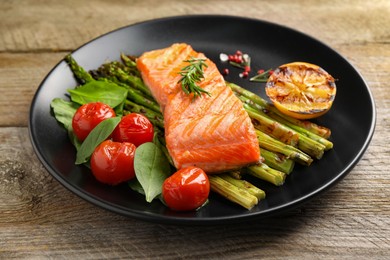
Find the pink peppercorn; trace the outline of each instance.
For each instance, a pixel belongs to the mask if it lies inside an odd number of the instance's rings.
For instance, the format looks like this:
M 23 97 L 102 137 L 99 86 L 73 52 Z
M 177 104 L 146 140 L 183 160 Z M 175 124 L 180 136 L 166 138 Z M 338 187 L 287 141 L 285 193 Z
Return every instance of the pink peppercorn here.
M 240 55 L 234 55 L 234 61 L 238 63 L 242 63 L 243 61 L 242 56 Z
M 243 72 L 238 75 L 242 78 L 244 78 L 248 77 L 249 73 L 246 71 Z

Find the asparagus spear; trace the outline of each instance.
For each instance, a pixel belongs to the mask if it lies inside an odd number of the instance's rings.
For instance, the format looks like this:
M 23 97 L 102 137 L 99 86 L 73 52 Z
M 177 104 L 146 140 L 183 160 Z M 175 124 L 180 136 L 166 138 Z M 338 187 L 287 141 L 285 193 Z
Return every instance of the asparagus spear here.
M 121 56 L 120 56 L 123 63 L 128 69 L 131 73 L 132 74 L 136 76 L 141 77 L 140 71 L 138 69 L 136 65 L 136 63 L 131 57 L 126 55 L 122 53 L 121 52 Z
M 329 150 L 333 148 L 333 143 L 327 139 L 316 134 L 296 124 L 294 124 L 290 121 L 289 121 L 275 113 L 271 112 L 271 117 L 272 117 L 279 122 L 295 130 L 301 134 L 306 136 L 311 139 L 325 146 L 325 151 Z
M 142 96 L 141 92 L 134 89 L 118 81 L 111 77 L 104 77 L 100 75 L 96 77 L 100 80 L 107 81 L 111 81 L 119 85 L 128 89 L 128 98 L 133 101 L 157 112 L 160 112 L 160 107 L 155 101 Z M 70 54 L 66 55 L 65 60 L 69 65 L 77 80 L 82 84 L 95 80 L 91 74 L 87 72 L 84 68 L 80 66 Z M 100 71 L 108 72 L 110 67 L 114 66 L 115 62 L 112 62 L 109 66 L 109 64 L 102 65 Z M 108 68 L 106 69 L 103 68 Z
M 245 107 L 247 111 L 251 109 L 252 113 L 260 114 L 262 117 L 267 117 L 271 120 L 273 120 L 287 128 L 292 130 L 298 134 L 296 135 L 303 135 L 323 145 L 325 150 L 329 150 L 333 147 L 333 143 L 327 139 L 308 130 L 302 127 L 287 120 L 283 117 L 278 114 L 268 110 L 257 104 L 253 102 L 248 98 L 240 94 L 236 93 L 237 97 L 243 102 Z M 296 120 L 301 123 L 303 121 Z M 320 155 L 315 157 L 321 157 Z M 318 153 L 321 154 L 322 152 Z
M 127 85 L 133 89 L 138 91 L 150 99 L 154 99 L 149 89 L 143 82 L 142 78 L 141 78 L 138 70 L 134 71 L 136 68 L 123 67 L 123 64 L 119 63 L 115 61 L 113 62 L 109 62 L 101 65 L 98 69 L 93 72 L 100 77 L 108 78 L 115 82 L 120 82 Z
M 264 199 L 266 195 L 264 191 L 255 186 L 249 182 L 245 180 L 242 180 L 231 177 L 229 174 L 220 174 L 222 175 L 218 175 L 223 179 L 236 186 L 240 188 L 245 189 L 250 193 L 255 196 L 258 200 Z
M 281 124 L 295 132 L 300 136 L 303 135 L 322 145 L 320 146 L 313 143 L 314 146 L 318 146 L 320 147 L 312 147 L 313 150 L 319 149 L 318 154 L 314 154 L 315 157 L 320 158 L 323 154 L 322 150 L 322 146 L 324 150 L 328 150 L 333 147 L 333 143 L 327 139 L 320 136 L 298 125 L 294 124 L 277 114 L 271 111 L 268 111 L 259 105 L 253 102 L 248 98 L 238 94 L 238 98 L 244 103 L 244 107 L 248 110 L 251 109 L 252 113 L 261 114 L 259 115 L 265 116 L 270 118 L 270 120 L 274 120 L 280 124 Z M 267 114 L 266 114 L 262 111 L 267 111 Z
M 288 174 L 293 170 L 295 164 L 293 160 L 287 158 L 286 156 L 279 153 L 272 152 L 262 147 L 261 151 L 261 155 L 264 159 L 264 163 L 272 168 Z
M 98 80 L 101 81 L 113 82 L 119 86 L 123 87 L 123 88 L 127 89 L 127 99 L 147 108 L 152 110 L 157 113 L 161 113 L 160 108 L 160 107 L 156 101 L 148 98 L 144 96 L 138 91 L 123 83 L 115 81 L 115 79 L 111 80 L 110 78 L 98 77 Z
M 117 67 L 112 67 L 112 71 L 113 75 L 117 77 L 120 81 L 129 85 L 139 90 L 147 96 L 153 98 L 153 96 L 151 92 L 148 87 L 144 84 L 142 79 L 141 78 L 134 75 L 128 74 L 126 73 L 121 69 Z
M 141 96 L 144 96 L 144 93 L 139 90 L 134 88 L 128 84 L 126 84 L 117 79 L 115 76 L 111 75 L 111 71 L 110 73 L 109 69 L 104 69 L 106 64 L 104 65 L 103 65 L 97 70 L 91 70 L 90 73 L 94 79 L 99 80 L 107 80 L 116 83 L 116 84 L 125 88 L 130 89 L 135 93 Z M 153 98 L 147 97 L 148 98 L 152 100 L 154 100 Z
M 136 63 L 131 57 L 126 55 L 123 53 L 122 52 L 120 56 L 122 61 L 127 67 L 136 68 Z
M 294 146 L 298 144 L 299 139 L 299 135 L 287 128 L 283 125 L 275 121 L 264 115 L 260 112 L 258 112 L 253 109 L 248 105 L 244 103 L 244 107 L 250 117 L 255 128 L 261 131 L 270 135 L 284 143 Z
M 278 115 L 291 123 L 306 129 L 311 132 L 325 138 L 329 138 L 331 132 L 328 128 L 321 126 L 309 121 L 302 121 L 285 115 L 275 108 L 275 107 L 259 96 L 250 91 L 243 88 L 233 83 L 227 82 L 227 85 L 232 88 L 234 92 L 246 97 L 252 102 L 259 105 L 264 109 L 272 112 Z
M 313 159 L 308 155 L 303 152 L 297 148 L 283 143 L 260 131 L 256 130 L 257 138 L 259 142 L 260 147 L 265 148 L 271 151 L 280 153 L 284 155 L 298 163 L 309 166 L 312 163 Z
M 263 127 L 258 127 L 256 123 L 254 123 L 255 127 L 265 133 L 270 135 L 283 142 L 286 140 L 281 137 L 282 136 L 278 136 L 276 129 L 283 129 L 284 137 L 289 133 L 297 138 L 297 145 L 299 149 L 308 154 L 318 159 L 322 158 L 324 151 L 326 147 L 322 144 L 318 142 L 299 132 L 297 132 L 293 129 L 278 122 L 272 119 L 268 116 L 263 113 L 262 110 L 257 110 L 248 105 L 249 104 L 244 103 L 244 107 L 248 113 L 252 120 L 258 120 Z M 274 129 L 268 130 L 265 126 L 267 120 L 269 121 L 269 125 L 274 126 Z M 295 146 L 295 142 L 294 144 L 291 146 Z M 288 144 L 288 142 L 284 142 Z
M 325 147 L 325 146 L 321 144 L 316 141 L 311 139 L 304 135 L 300 134 L 299 136 L 298 147 L 299 149 L 308 154 L 316 158 L 317 159 L 321 159 L 324 153 Z
M 135 91 L 131 88 L 128 88 L 128 99 L 133 101 L 150 109 L 154 111 L 159 113 L 161 112 L 160 107 L 155 101 L 148 98 L 140 95 Z
M 249 210 L 253 208 L 254 206 L 258 204 L 258 198 L 246 190 L 238 187 L 225 180 L 217 175 L 209 175 L 210 187 L 211 190 L 221 195 L 227 199 L 231 201 L 240 205 Z
M 79 65 L 70 54 L 69 54 L 65 56 L 64 60 L 67 62 L 71 69 L 78 82 L 81 84 L 85 84 L 86 83 L 94 80 L 92 76 L 86 71 L 85 71 L 83 67 L 79 66 Z
M 123 84 L 120 84 L 120 82 L 114 82 L 116 83 L 120 86 L 127 88 L 128 92 L 128 97 L 129 99 L 154 111 L 160 113 L 160 108 L 158 104 L 153 100 L 147 98 L 141 95 L 140 93 L 128 86 Z M 84 68 L 79 65 L 70 54 L 65 57 L 65 59 L 71 68 L 72 71 L 79 82 L 87 83 L 88 82 L 95 80 L 92 76 L 91 74 L 84 70 Z M 107 81 L 111 81 L 107 78 L 101 77 L 100 80 Z
M 264 180 L 273 184 L 277 186 L 279 186 L 283 185 L 286 177 L 286 174 L 280 171 L 271 168 L 265 164 L 264 163 L 260 163 L 260 164 L 252 166 L 247 167 L 248 173 L 260 179 Z

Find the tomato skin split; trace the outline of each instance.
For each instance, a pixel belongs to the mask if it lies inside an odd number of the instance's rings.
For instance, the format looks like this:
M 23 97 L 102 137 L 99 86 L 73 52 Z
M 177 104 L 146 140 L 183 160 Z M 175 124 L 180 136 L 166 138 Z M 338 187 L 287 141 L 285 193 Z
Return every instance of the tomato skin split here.
M 94 102 L 85 104 L 78 108 L 78 109 L 74 115 L 72 121 L 72 127 L 75 134 L 79 141 L 84 141 L 85 139 L 92 130 L 94 128 L 101 122 L 105 119 L 115 117 L 115 111 L 108 105 L 101 102 Z
M 210 190 L 210 185 L 209 180 L 205 172 L 201 169 L 197 167 L 190 166 L 190 167 L 183 168 L 176 172 L 164 181 L 163 186 L 162 194 L 165 202 L 169 208 L 178 211 L 188 211 L 197 209 L 201 206 L 207 201 Z
M 135 176 L 134 163 L 134 159 L 136 147 L 134 144 L 125 142 L 121 143 L 117 142 L 114 142 L 110 140 L 106 140 L 99 145 L 94 151 L 91 157 L 90 164 L 91 162 L 91 169 L 93 174 L 97 180 L 103 183 L 111 185 L 116 185 L 129 180 L 133 179 Z

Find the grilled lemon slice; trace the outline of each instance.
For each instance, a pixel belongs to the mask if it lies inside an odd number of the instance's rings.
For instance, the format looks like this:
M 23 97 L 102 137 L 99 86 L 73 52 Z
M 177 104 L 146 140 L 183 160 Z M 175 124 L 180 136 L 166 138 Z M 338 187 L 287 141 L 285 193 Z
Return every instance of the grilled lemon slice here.
M 295 62 L 282 65 L 275 70 L 269 77 L 265 87 L 266 93 L 277 109 L 285 114 L 298 119 L 309 119 L 318 117 L 326 113 L 331 107 L 336 95 L 336 88 L 335 79 L 323 69 L 317 65 L 304 62 Z

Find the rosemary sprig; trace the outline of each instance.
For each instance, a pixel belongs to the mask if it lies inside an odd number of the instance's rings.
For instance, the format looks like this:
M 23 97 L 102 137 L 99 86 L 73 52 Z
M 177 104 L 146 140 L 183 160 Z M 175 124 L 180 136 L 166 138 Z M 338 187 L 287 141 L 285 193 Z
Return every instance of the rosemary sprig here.
M 185 93 L 188 94 L 194 93 L 194 98 L 198 96 L 200 97 L 203 93 L 204 93 L 210 96 L 210 93 L 207 91 L 198 86 L 197 83 L 204 79 L 204 69 L 208 65 L 205 63 L 206 59 L 197 58 L 192 57 L 189 59 L 184 61 L 184 62 L 188 62 L 190 64 L 184 67 L 183 67 L 179 73 L 182 77 L 177 83 L 181 83 L 182 88 Z
M 255 82 L 260 82 L 264 83 L 267 82 L 268 79 L 272 72 L 272 69 L 268 69 L 268 70 L 258 74 L 257 75 L 252 77 L 251 79 L 250 77 L 250 81 Z

